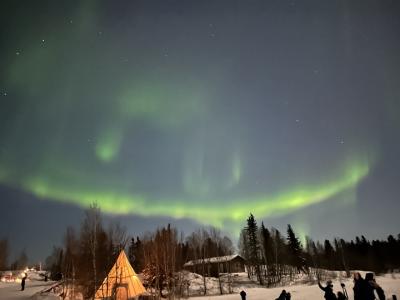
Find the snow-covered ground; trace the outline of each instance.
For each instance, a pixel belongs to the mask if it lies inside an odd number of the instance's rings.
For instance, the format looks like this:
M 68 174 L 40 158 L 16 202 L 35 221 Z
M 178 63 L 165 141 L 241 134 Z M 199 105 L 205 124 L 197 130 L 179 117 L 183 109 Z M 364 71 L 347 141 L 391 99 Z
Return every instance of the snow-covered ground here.
M 316 284 L 304 283 L 304 276 L 297 278 L 296 282 L 284 286 L 273 288 L 268 288 L 262 287 L 247 278 L 246 273 L 240 273 L 232 275 L 233 282 L 231 286 L 233 294 L 216 295 L 219 293 L 219 283 L 217 278 L 207 278 L 207 294 L 213 295 L 189 297 L 192 300 L 204 300 L 208 299 L 219 300 L 240 300 L 239 291 L 244 290 L 247 294 L 247 300 L 273 300 L 277 298 L 283 289 L 291 293 L 293 300 L 324 300 L 323 293 Z M 21 300 L 25 299 L 36 300 L 59 300 L 61 298 L 51 293 L 39 293 L 49 288 L 55 282 L 44 282 L 42 278 L 36 274 L 31 273 L 27 275 L 29 279 L 26 283 L 25 291 L 20 291 L 20 283 L 6 283 L 0 282 L 0 300 Z M 400 299 L 400 273 L 395 274 L 388 274 L 376 277 L 376 281 L 384 290 L 386 295 L 386 299 L 392 299 L 393 293 Z M 190 281 L 189 292 L 190 295 L 199 295 L 203 290 L 203 279 L 200 275 L 186 272 L 184 278 Z M 354 299 L 352 290 L 353 284 L 352 279 L 344 278 L 337 276 L 337 279 L 333 279 L 334 291 L 341 291 L 340 283 L 345 283 L 350 300 Z M 224 287 L 224 293 L 228 292 L 227 287 Z M 360 272 L 364 275 L 366 272 Z
M 16 282 L 0 282 L 0 300 L 19 300 L 28 299 L 32 300 L 32 296 L 37 293 L 51 286 L 54 282 L 49 281 L 45 282 L 43 278 L 38 272 L 32 271 L 27 271 L 28 279 L 26 280 L 25 289 L 24 291 L 21 291 L 21 285 L 19 277 Z M 56 298 L 46 298 L 49 299 L 59 299 L 58 297 Z M 42 300 L 47 299 L 45 298 L 41 298 Z
M 275 288 L 254 287 L 254 284 L 250 285 L 245 283 L 242 285 L 234 285 L 234 289 L 233 294 L 191 297 L 190 300 L 204 300 L 208 299 L 219 300 L 240 300 L 239 291 L 244 290 L 247 294 L 247 300 L 275 300 L 284 288 L 286 292 L 290 292 L 293 300 L 320 300 L 324 299 L 324 294 L 316 284 L 297 284 L 297 283 Z M 392 299 L 392 295 L 396 295 L 399 300 L 400 296 L 400 274 L 387 274 L 383 276 L 376 276 L 376 281 L 383 289 L 385 291 L 386 299 Z M 345 278 L 339 279 L 333 279 L 334 291 L 337 292 L 342 290 L 340 283 L 344 283 L 346 285 L 346 289 L 350 299 L 354 299 L 353 290 L 352 291 L 353 284 L 352 279 Z M 214 290 L 216 289 L 210 281 L 210 287 Z M 323 281 L 321 285 L 326 285 Z M 364 275 L 366 272 L 360 272 Z

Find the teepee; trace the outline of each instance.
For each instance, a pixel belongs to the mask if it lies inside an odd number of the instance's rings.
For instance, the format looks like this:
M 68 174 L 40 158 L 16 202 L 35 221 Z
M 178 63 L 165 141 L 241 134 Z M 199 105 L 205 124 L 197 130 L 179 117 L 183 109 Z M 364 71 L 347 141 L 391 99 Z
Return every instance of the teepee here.
M 97 291 L 95 295 L 95 299 L 106 299 L 125 300 L 132 299 L 146 292 L 146 291 L 137 275 L 130 264 L 123 249 L 119 255 L 116 262 L 113 266 L 107 277 L 104 280 L 102 284 Z

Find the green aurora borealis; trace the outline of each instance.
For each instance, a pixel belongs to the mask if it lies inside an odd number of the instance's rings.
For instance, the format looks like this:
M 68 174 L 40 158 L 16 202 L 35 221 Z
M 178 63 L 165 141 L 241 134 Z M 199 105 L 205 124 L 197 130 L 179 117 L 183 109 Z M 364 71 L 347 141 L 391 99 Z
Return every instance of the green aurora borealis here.
M 69 202 L 86 207 L 96 201 L 105 212 L 121 214 L 126 214 L 130 213 L 148 216 L 170 216 L 176 218 L 191 218 L 201 222 L 221 226 L 227 221 L 240 222 L 246 217 L 249 211 L 254 211 L 261 216 L 266 217 L 276 214 L 288 213 L 308 205 L 324 201 L 345 190 L 353 187 L 368 174 L 369 168 L 367 164 L 355 164 L 344 170 L 338 180 L 315 186 L 305 186 L 295 187 L 291 190 L 277 195 L 267 195 L 253 196 L 243 199 L 229 199 L 229 203 L 215 199 L 200 198 L 194 203 L 179 199 L 151 199 L 144 196 L 136 195 L 110 188 L 92 187 L 78 183 L 79 179 L 71 177 L 64 178 L 67 182 L 58 178 L 56 174 L 49 173 L 29 178 L 17 184 L 21 187 L 39 197 Z M 0 178 L 4 184 L 7 180 L 7 175 L 3 174 Z
M 371 64 L 380 50 L 363 44 L 345 43 L 349 33 L 342 28 L 354 26 L 354 35 L 364 32 L 345 18 L 326 18 L 332 11 L 340 17 L 343 9 L 335 6 L 309 19 L 308 10 L 299 10 L 289 25 L 276 16 L 275 9 L 283 15 L 293 8 L 272 4 L 257 18 L 258 8 L 248 8 L 244 12 L 230 8 L 223 15 L 217 3 L 214 11 L 199 5 L 198 10 L 186 5 L 175 11 L 167 5 L 157 10 L 150 4 L 126 4 L 126 10 L 95 1 L 86 1 L 60 7 L 50 5 L 51 19 L 41 10 L 34 14 L 28 9 L 18 10 L 19 18 L 7 20 L 7 28 L 13 28 L 2 47 L 0 131 L 0 184 L 44 200 L 86 208 L 95 201 L 106 214 L 187 219 L 236 232 L 250 212 L 261 219 L 292 216 L 310 207 L 322 207 L 341 198 L 347 210 L 354 209 L 348 219 L 357 214 L 356 207 L 361 204 L 360 189 L 384 160 L 387 128 L 397 133 L 398 90 L 395 80 L 382 79 L 378 76 L 395 55 L 388 50 L 388 58 Z M 397 69 L 386 69 L 385 76 L 393 78 Z M 306 217 L 298 221 L 308 229 Z M 381 125 L 389 114 L 392 120 Z M 325 42 L 315 43 L 322 35 Z M 391 49 L 390 44 L 383 44 L 384 49 Z

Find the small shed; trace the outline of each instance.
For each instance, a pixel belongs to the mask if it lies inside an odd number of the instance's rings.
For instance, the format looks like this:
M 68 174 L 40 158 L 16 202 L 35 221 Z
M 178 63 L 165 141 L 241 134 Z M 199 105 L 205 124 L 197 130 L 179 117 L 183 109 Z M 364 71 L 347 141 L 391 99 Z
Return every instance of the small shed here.
M 213 277 L 217 277 L 221 273 L 234 273 L 245 272 L 245 259 L 237 254 L 232 255 L 207 258 L 189 261 L 184 264 L 184 269 L 194 273 L 203 274 L 207 276 Z

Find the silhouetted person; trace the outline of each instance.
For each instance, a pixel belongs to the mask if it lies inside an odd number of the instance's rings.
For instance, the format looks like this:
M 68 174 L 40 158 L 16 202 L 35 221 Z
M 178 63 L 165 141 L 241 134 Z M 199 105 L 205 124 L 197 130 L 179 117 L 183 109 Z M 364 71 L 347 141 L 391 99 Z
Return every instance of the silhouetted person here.
M 366 282 L 365 287 L 365 300 L 372 300 L 376 299 L 375 296 L 374 291 L 375 289 L 378 295 L 379 299 L 380 300 L 385 300 L 385 295 L 383 290 L 376 282 L 374 278 L 374 274 L 372 273 L 367 273 L 365 279 Z
M 286 298 L 287 294 L 285 290 L 282 290 L 282 291 L 278 298 L 275 299 L 277 300 L 286 300 Z
M 289 291 L 286 295 L 286 300 L 291 300 L 291 294 Z
M 337 291 L 337 299 L 340 300 L 346 300 L 347 298 L 344 293 L 339 291 L 338 293 Z
M 357 272 L 353 274 L 354 285 L 353 289 L 354 293 L 354 300 L 364 300 L 365 288 L 366 283 L 359 272 Z
M 318 284 L 319 288 L 325 292 L 324 297 L 327 300 L 336 300 L 337 298 L 334 292 L 333 291 L 333 285 L 331 280 L 327 281 L 327 286 L 325 287 L 322 286 L 318 280 Z
M 241 299 L 242 300 L 246 300 L 246 293 L 243 289 L 240 293 Z
M 27 276 L 26 272 L 25 274 L 21 281 L 21 290 L 22 292 L 25 288 L 25 283 Z

